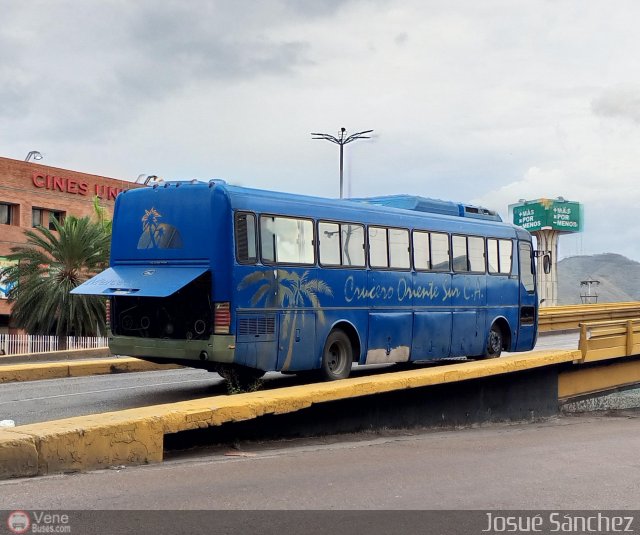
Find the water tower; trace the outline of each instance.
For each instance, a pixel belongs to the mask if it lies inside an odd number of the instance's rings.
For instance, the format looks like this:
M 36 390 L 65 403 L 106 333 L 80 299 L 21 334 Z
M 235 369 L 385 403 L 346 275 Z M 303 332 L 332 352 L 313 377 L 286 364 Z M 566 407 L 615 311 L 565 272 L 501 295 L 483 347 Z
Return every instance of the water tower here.
M 513 220 L 514 224 L 526 229 L 537 239 L 538 256 L 549 252 L 551 259 L 551 268 L 549 273 L 545 273 L 540 265 L 537 271 L 537 281 L 539 298 L 542 306 L 556 306 L 558 302 L 558 282 L 557 275 L 558 241 L 561 234 L 575 233 L 582 231 L 583 221 L 582 206 L 579 202 L 567 201 L 562 196 L 555 199 L 540 199 L 529 201 L 522 199 L 516 204 L 509 206 L 509 211 L 513 213 Z

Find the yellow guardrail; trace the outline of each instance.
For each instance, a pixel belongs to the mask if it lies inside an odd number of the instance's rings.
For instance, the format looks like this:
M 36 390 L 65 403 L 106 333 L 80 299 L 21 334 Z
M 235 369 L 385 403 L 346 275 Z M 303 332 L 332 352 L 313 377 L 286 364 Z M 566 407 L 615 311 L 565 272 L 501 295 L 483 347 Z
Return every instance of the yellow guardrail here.
M 582 305 L 576 305 L 549 307 L 539 309 L 539 331 L 544 332 L 564 330 L 578 329 L 581 323 L 598 321 L 619 320 L 623 319 L 640 318 L 640 302 L 620 302 L 616 303 L 609 303 Z
M 628 320 L 607 321 L 583 323 L 580 326 L 580 332 L 579 349 L 582 355 L 582 362 L 589 362 L 635 355 L 640 355 L 640 319 L 626 319 Z
M 583 323 L 580 326 L 579 359 L 573 362 L 578 364 L 612 360 L 595 366 L 578 366 L 561 372 L 558 377 L 558 396 L 560 400 L 569 400 L 577 397 L 629 387 L 636 387 L 640 382 L 640 360 L 622 358 L 640 355 L 640 319 L 629 319 Z

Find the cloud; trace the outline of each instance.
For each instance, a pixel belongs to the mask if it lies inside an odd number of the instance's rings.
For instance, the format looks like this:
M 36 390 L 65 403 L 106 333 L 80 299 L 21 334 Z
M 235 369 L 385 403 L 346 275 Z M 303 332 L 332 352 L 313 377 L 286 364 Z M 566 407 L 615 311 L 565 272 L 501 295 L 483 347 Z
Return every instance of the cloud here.
M 604 117 L 621 118 L 630 120 L 636 123 L 640 123 L 640 85 L 638 86 L 625 86 L 607 89 L 592 102 L 592 110 L 596 115 Z
M 164 2 L 162 6 L 150 1 L 127 4 L 124 10 L 122 1 L 112 0 L 79 8 L 75 3 L 65 2 L 29 4 L 22 8 L 15 6 L 6 15 L 0 35 L 0 54 L 3 60 L 0 72 L 0 118 L 14 123 L 4 125 L 17 138 L 31 136 L 32 132 L 23 119 L 30 114 L 38 119 L 38 131 L 50 136 L 61 135 L 70 140 L 89 138 L 103 140 L 136 118 L 141 108 L 178 94 L 185 89 L 204 82 L 219 85 L 259 79 L 264 76 L 289 77 L 300 66 L 308 65 L 308 44 L 301 40 L 280 39 L 265 32 L 263 24 L 270 28 L 291 18 L 289 11 L 303 17 L 303 12 L 287 7 L 288 3 L 278 3 L 276 10 L 263 8 L 260 2 Z M 6 29 L 28 27 L 24 32 Z
M 43 152 L 49 165 L 132 179 L 142 172 L 170 178 L 219 177 L 251 186 L 327 196 L 338 195 L 338 148 L 312 139 L 308 133 L 373 129 L 377 139 L 349 144 L 345 154 L 346 183 L 354 196 L 407 193 L 482 204 L 506 214 L 507 205 L 519 199 L 562 196 L 585 203 L 584 248 L 611 247 L 640 259 L 640 245 L 633 239 L 634 217 L 640 198 L 637 177 L 640 166 L 640 87 L 635 77 L 637 59 L 628 51 L 640 48 L 639 3 L 622 0 L 615 11 L 603 3 L 584 4 L 578 0 L 526 4 L 492 0 L 473 2 L 405 0 L 276 0 L 140 1 L 112 0 L 80 3 L 67 0 L 4 0 L 0 30 L 0 132 L 4 156 L 21 158 L 32 148 Z

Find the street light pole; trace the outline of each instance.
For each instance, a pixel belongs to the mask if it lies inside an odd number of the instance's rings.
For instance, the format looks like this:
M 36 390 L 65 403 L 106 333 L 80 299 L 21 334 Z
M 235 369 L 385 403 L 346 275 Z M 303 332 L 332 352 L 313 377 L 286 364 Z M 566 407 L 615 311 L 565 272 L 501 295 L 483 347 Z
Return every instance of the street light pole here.
M 38 151 L 33 150 L 35 151 L 30 151 L 27 155 L 25 159 L 26 162 L 29 162 L 32 158 L 35 160 L 41 160 L 43 159 L 43 155 Z
M 359 139 L 370 139 L 371 136 L 365 134 L 370 134 L 374 130 L 368 130 L 352 134 L 346 137 L 346 128 L 342 127 L 340 131 L 339 138 L 329 134 L 319 133 L 311 133 L 313 139 L 320 139 L 329 141 L 335 144 L 339 145 L 340 165 L 340 198 L 343 199 L 343 168 L 344 146 L 345 145 Z

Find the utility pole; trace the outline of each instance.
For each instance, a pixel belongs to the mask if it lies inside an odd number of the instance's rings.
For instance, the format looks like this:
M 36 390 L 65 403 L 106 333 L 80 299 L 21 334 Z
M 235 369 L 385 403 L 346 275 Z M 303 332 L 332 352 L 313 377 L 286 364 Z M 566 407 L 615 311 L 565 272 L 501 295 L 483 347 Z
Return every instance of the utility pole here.
M 346 136 L 346 128 L 342 127 L 340 131 L 339 138 L 329 134 L 319 133 L 311 133 L 313 139 L 317 139 L 326 140 L 338 145 L 339 145 L 340 163 L 340 198 L 343 199 L 343 165 L 344 145 L 345 145 L 359 139 L 368 139 L 372 136 L 365 135 L 372 133 L 374 130 L 368 130 L 356 133 Z

